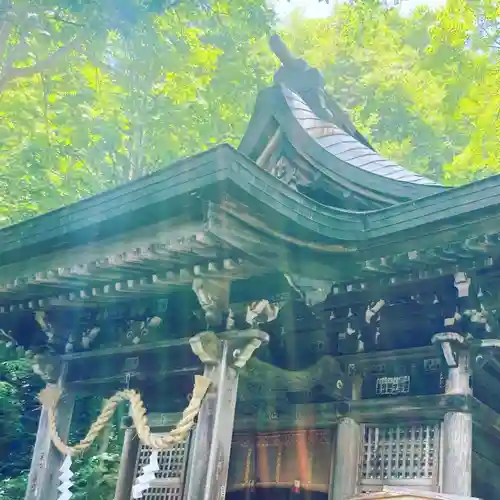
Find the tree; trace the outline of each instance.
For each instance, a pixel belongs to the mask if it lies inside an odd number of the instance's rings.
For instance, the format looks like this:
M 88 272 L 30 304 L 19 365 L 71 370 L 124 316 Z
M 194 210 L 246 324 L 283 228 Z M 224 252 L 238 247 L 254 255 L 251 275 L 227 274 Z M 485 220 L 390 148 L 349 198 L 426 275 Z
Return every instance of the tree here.
M 33 438 L 37 428 L 39 412 L 35 397 L 42 384 L 38 377 L 34 375 L 29 364 L 23 354 L 2 345 L 0 349 L 0 455 L 3 459 L 0 463 L 0 500 L 20 498 L 24 495 L 27 476 L 25 472 L 29 467 Z
M 450 0 L 445 7 L 436 11 L 420 7 L 408 18 L 402 17 L 396 9 L 386 9 L 377 0 L 349 2 L 337 7 L 331 19 L 303 21 L 298 18 L 291 26 L 288 37 L 295 52 L 323 70 L 330 91 L 351 114 L 355 122 L 382 154 L 399 162 L 405 166 L 451 184 L 461 183 L 499 171 L 498 142 L 500 96 L 497 90 L 500 76 L 498 52 L 491 48 L 497 38 L 492 31 L 486 38 L 478 29 L 478 23 L 482 16 L 495 21 L 494 1 L 488 0 L 473 3 L 462 0 Z
M 200 9 L 198 0 L 185 0 L 180 5 L 162 12 L 151 12 L 135 20 L 132 31 L 121 27 L 106 30 L 105 44 L 101 35 L 85 47 L 85 51 L 74 52 L 63 66 L 52 66 L 50 73 L 43 72 L 11 81 L 0 97 L 0 224 L 6 224 L 50 210 L 164 166 L 176 159 L 223 141 L 235 143 L 242 134 L 258 88 L 268 81 L 271 72 L 259 71 L 259 52 L 272 21 L 272 12 L 267 9 L 263 0 L 240 3 L 231 1 L 212 2 L 210 10 Z M 90 11 L 90 26 L 94 22 Z
M 198 1 L 188 0 L 171 9 L 139 9 L 132 22 L 108 23 L 95 14 L 99 3 L 85 2 L 80 10 L 71 2 L 63 13 L 51 4 L 23 3 L 16 1 L 16 8 L 21 6 L 29 21 L 31 12 L 48 24 L 44 34 L 29 23 L 23 32 L 18 17 L 6 24 L 1 16 L 0 27 L 9 31 L 0 54 L 0 77 L 2 81 L 0 96 L 0 226 L 47 211 L 164 166 L 175 159 L 223 141 L 237 142 L 253 106 L 257 90 L 271 74 L 258 68 L 253 72 L 252 61 L 257 66 L 273 16 L 262 0 L 213 2 L 210 10 L 200 9 Z M 36 378 L 22 382 L 20 360 L 10 358 L 11 353 L 0 352 L 0 367 L 9 368 L 13 375 L 4 381 L 0 369 L 0 405 L 4 427 L 0 429 L 2 451 L 17 453 L 15 465 L 7 461 L 0 463 L 0 499 L 23 499 L 38 415 L 35 395 L 38 390 Z M 75 498 L 110 498 L 114 489 L 118 459 L 118 435 L 114 433 L 108 449 L 96 449 L 93 458 L 86 457 L 77 465 Z M 91 419 L 78 410 L 73 440 L 87 428 Z M 23 425 L 19 415 L 29 415 L 33 420 Z M 87 402 L 84 406 L 92 413 L 97 406 Z M 26 41 L 21 45 L 21 30 Z M 22 442 L 23 448 L 12 448 Z
M 114 0 L 103 2 L 96 0 L 1 0 L 0 5 L 0 92 L 6 88 L 12 81 L 53 70 L 71 53 L 92 53 L 92 49 L 105 43 L 108 32 L 115 31 L 129 37 L 139 25 L 149 22 L 157 15 L 180 4 L 182 0 Z M 203 0 L 193 1 L 183 0 L 192 8 L 207 9 L 210 5 Z

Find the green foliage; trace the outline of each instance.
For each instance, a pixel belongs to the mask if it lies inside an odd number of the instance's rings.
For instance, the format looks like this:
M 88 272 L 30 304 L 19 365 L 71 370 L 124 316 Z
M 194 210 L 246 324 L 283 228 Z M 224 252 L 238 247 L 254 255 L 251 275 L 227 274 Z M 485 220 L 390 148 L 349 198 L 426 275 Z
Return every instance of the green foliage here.
M 0 500 L 23 500 L 26 489 L 28 472 L 31 460 L 31 454 L 41 408 L 36 400 L 36 395 L 42 387 L 39 377 L 34 374 L 29 363 L 22 353 L 0 346 L 0 458 Z M 110 427 L 105 431 L 89 453 L 75 461 L 74 468 L 75 500 L 107 500 L 113 497 L 119 463 L 121 434 L 117 430 L 118 416 Z M 73 420 L 70 442 L 76 442 L 82 438 L 99 413 L 102 402 L 93 397 L 85 397 L 77 400 Z
M 77 460 L 72 468 L 76 474 L 73 479 L 74 485 L 73 489 L 74 493 L 72 498 L 75 500 L 108 500 L 113 498 L 118 472 L 120 455 L 117 451 L 116 453 L 103 453 Z M 10 477 L 0 480 L 0 500 L 23 500 L 24 498 L 27 486 L 28 472 L 26 471 L 15 477 Z
M 4 348 L 0 349 L 0 455 L 3 459 L 0 463 L 0 478 L 11 475 L 15 477 L 29 466 L 29 455 L 32 444 L 32 436 L 36 432 L 39 413 L 35 400 L 35 396 L 41 386 L 39 379 L 34 375 L 28 362 L 22 355 Z
M 23 500 L 24 498 L 27 486 L 28 472 L 24 472 L 20 475 L 15 477 L 8 477 L 0 481 L 0 500 Z
M 106 452 L 83 458 L 76 462 L 74 468 L 75 472 L 73 492 L 74 490 L 74 500 L 108 500 L 113 498 L 117 479 L 120 455 L 115 439 L 114 445 L 109 448 L 113 448 L 114 452 Z
M 210 9 L 201 9 L 199 0 L 185 0 L 172 9 L 163 10 L 164 3 L 129 1 L 122 3 L 108 2 L 105 11 L 98 13 L 100 2 L 66 1 L 56 7 L 48 0 L 14 0 L 12 9 L 0 17 L 0 128 L 0 226 L 53 209 L 160 168 L 177 159 L 222 142 L 237 144 L 243 133 L 259 89 L 270 82 L 275 63 L 265 44 L 273 19 L 263 0 L 240 3 L 228 0 L 210 1 Z M 285 31 L 295 52 L 323 70 L 330 91 L 350 113 L 358 126 L 382 153 L 408 167 L 455 185 L 498 171 L 499 75 L 497 14 L 494 0 L 450 0 L 445 8 L 434 12 L 422 7 L 406 18 L 372 0 L 339 5 L 330 20 L 297 20 Z
M 50 66 L 50 70 L 10 80 L 0 96 L 0 224 L 6 224 L 47 211 L 160 168 L 180 157 L 189 155 L 223 141 L 237 143 L 243 132 L 259 87 L 268 82 L 271 75 L 260 63 L 272 16 L 262 0 L 241 3 L 227 0 L 211 2 L 211 10 L 200 9 L 198 0 L 184 0 L 177 8 L 158 13 L 152 12 L 135 22 L 132 32 L 108 28 L 94 40 L 85 42 L 62 63 Z
M 450 184 L 458 184 L 500 171 L 498 137 L 500 128 L 499 51 L 491 48 L 495 38 L 493 29 L 488 37 L 480 33 L 477 25 L 483 15 L 494 19 L 494 0 L 482 0 L 474 3 L 463 0 L 449 0 L 447 6 L 434 12 L 422 7 L 405 19 L 396 9 L 388 10 L 375 1 L 344 4 L 337 8 L 331 19 L 306 21 L 296 20 L 288 37 L 294 50 L 323 71 L 330 91 L 351 114 L 357 125 L 381 153 L 409 168 L 423 173 Z

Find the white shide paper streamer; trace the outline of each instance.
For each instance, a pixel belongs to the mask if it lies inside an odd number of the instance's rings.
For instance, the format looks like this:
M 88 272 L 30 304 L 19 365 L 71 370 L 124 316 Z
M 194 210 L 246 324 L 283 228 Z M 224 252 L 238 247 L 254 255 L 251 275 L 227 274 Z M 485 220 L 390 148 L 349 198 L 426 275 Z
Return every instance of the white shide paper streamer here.
M 159 470 L 158 454 L 158 450 L 153 450 L 149 461 L 148 465 L 144 466 L 142 473 L 137 479 L 135 484 L 132 489 L 133 499 L 141 499 L 145 491 L 151 487 L 151 483 L 155 480 L 156 474 Z
M 72 480 L 73 474 L 71 470 L 72 460 L 70 455 L 67 455 L 60 469 L 61 474 L 59 477 L 61 483 L 57 490 L 61 493 L 57 500 L 68 500 L 72 497 L 72 493 L 70 489 L 73 485 Z

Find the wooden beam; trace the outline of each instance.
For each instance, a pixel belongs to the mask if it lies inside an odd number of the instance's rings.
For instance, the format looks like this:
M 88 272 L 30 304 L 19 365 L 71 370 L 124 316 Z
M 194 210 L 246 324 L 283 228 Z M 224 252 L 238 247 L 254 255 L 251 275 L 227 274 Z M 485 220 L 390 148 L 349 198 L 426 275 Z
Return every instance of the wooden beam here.
M 91 307 L 109 301 L 126 300 L 135 295 L 146 294 L 161 294 L 176 287 L 190 285 L 194 276 L 226 276 L 235 279 L 243 279 L 266 272 L 266 266 L 238 258 L 231 259 L 231 251 L 241 253 L 227 244 L 204 233 L 205 225 L 175 218 L 170 222 L 153 225 L 124 235 L 117 239 L 110 239 L 93 244 L 52 254 L 47 257 L 34 258 L 21 266 L 17 264 L 3 267 L 2 277 L 5 281 L 0 284 L 0 295 L 3 299 L 0 308 L 0 313 L 7 313 L 16 310 L 35 310 L 59 307 Z
M 349 410 L 348 414 L 358 422 L 369 423 L 377 423 L 403 419 L 407 420 L 440 419 L 444 417 L 445 413 L 454 410 L 468 411 L 470 407 L 470 401 L 468 397 L 454 397 L 441 394 L 442 395 L 398 397 L 391 398 L 369 399 L 349 402 Z
M 285 409 L 277 410 L 271 406 L 267 409 L 257 410 L 255 414 L 251 415 L 246 415 L 236 414 L 234 428 L 235 432 L 253 431 L 260 432 L 265 432 L 301 429 L 305 428 L 318 429 L 331 427 L 338 421 L 340 413 L 339 414 L 338 403 L 324 403 L 322 404 L 313 404 L 291 405 Z M 166 427 L 173 426 L 182 417 L 182 413 L 151 413 L 147 415 L 151 427 Z
M 48 270 L 68 270 L 78 275 L 82 271 L 84 275 L 94 270 L 94 263 L 105 256 L 121 254 L 127 250 L 132 251 L 143 248 L 155 248 L 159 244 L 166 247 L 170 244 L 178 245 L 179 240 L 189 242 L 191 238 L 200 239 L 196 236 L 204 231 L 204 224 L 190 221 L 184 217 L 161 222 L 122 234 L 117 238 L 107 238 L 103 240 L 65 250 L 61 250 L 45 255 L 33 258 L 26 262 L 12 264 L 2 267 L 2 276 L 6 283 L 14 283 L 16 278 L 34 276 L 39 272 L 44 272 Z
M 494 464 L 500 467 L 500 456 L 498 452 L 500 448 L 500 438 L 479 427 L 473 421 L 473 453 L 477 453 Z
M 357 422 L 370 424 L 383 423 L 397 420 L 418 421 L 428 419 L 442 419 L 446 413 L 453 409 L 468 410 L 471 406 L 469 398 L 458 399 L 444 395 L 404 397 L 363 400 L 348 402 L 340 401 L 329 403 L 288 404 L 276 407 L 269 399 L 267 404 L 260 407 L 256 404 L 253 415 L 239 413 L 237 408 L 234 430 L 240 432 L 252 430 L 260 432 L 288 430 L 304 428 L 327 428 L 336 424 L 341 418 L 349 417 Z M 151 427 L 166 427 L 173 426 L 181 417 L 181 413 L 150 413 L 148 416 Z
M 425 359 L 439 358 L 439 352 L 437 348 L 433 346 L 422 347 L 385 351 L 380 351 L 364 353 L 344 355 L 337 357 L 338 362 L 347 367 L 354 365 L 357 370 L 362 370 L 377 364 L 394 362 L 401 363 L 407 360 L 412 362 Z
M 92 391 L 93 387 L 102 385 L 115 386 L 122 384 L 126 373 L 122 372 L 117 374 L 116 376 L 104 377 L 99 378 L 73 381 L 67 384 L 67 388 L 78 392 Z M 148 380 L 160 380 L 164 381 L 170 378 L 184 375 L 189 376 L 197 374 L 201 372 L 201 368 L 197 366 L 191 366 L 191 367 L 168 370 L 161 372 L 155 372 L 155 377 L 148 377 Z
M 495 495 L 483 500 L 495 499 L 500 497 L 500 466 L 489 460 L 485 457 L 478 453 L 472 452 L 472 469 L 474 477 L 478 479 L 482 483 L 489 485 L 495 491 Z
M 179 339 L 172 339 L 163 341 L 116 347 L 100 349 L 63 355 L 61 359 L 69 363 L 74 360 L 96 358 L 104 356 L 117 355 L 133 354 L 148 351 L 154 351 L 158 349 L 162 349 L 179 346 L 189 346 L 189 338 L 183 338 Z
M 499 438 L 500 438 L 500 414 L 499 414 L 488 406 L 480 401 L 476 398 L 471 398 L 471 404 L 474 423 L 487 432 Z

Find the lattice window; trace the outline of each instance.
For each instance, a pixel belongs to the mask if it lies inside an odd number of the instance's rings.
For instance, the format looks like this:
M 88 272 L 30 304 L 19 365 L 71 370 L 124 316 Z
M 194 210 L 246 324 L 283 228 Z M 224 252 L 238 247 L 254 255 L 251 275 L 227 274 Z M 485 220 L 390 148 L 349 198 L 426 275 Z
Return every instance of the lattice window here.
M 425 423 L 413 425 L 364 426 L 363 446 L 360 467 L 360 489 L 374 490 L 383 485 L 413 485 L 426 486 L 432 489 L 437 485 L 438 479 L 439 457 L 439 423 Z
M 149 489 L 142 497 L 143 500 L 149 500 L 182 499 L 182 487 L 155 487 Z
M 143 500 L 182 500 L 185 469 L 187 458 L 188 446 L 187 441 L 178 444 L 171 448 L 160 452 L 158 459 L 160 470 L 156 475 L 156 480 L 152 483 L 152 487 L 144 493 Z M 141 474 L 143 467 L 149 463 L 151 453 L 151 449 L 141 444 L 138 454 L 135 477 Z

